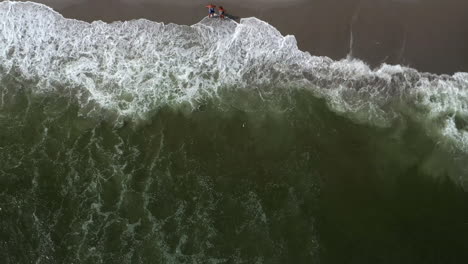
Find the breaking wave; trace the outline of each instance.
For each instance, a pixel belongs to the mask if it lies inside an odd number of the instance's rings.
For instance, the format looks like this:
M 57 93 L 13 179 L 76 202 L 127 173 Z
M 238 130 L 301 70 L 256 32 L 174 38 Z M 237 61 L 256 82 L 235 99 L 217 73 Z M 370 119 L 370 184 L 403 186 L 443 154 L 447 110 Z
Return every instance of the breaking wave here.
M 241 19 L 240 23 L 231 20 L 205 19 L 192 26 L 158 23 L 146 20 L 106 23 L 100 21 L 89 23 L 65 18 L 43 4 L 0 2 L 0 126 L 0 217 L 0 235 L 7 237 L 7 250 L 0 253 L 7 263 L 29 262 L 44 263 L 104 262 L 147 263 L 157 260 L 167 263 L 301 263 L 317 260 L 325 234 L 347 227 L 358 232 L 357 221 L 339 223 L 345 214 L 333 193 L 339 190 L 353 202 L 354 197 L 365 197 L 350 208 L 354 218 L 378 217 L 382 234 L 393 236 L 394 229 L 385 212 L 379 215 L 360 207 L 366 201 L 394 196 L 399 211 L 399 195 L 383 195 L 397 192 L 402 177 L 404 183 L 415 174 L 413 167 L 439 180 L 447 176 L 461 186 L 467 186 L 468 122 L 468 73 L 437 75 L 398 65 L 385 65 L 373 70 L 362 61 L 351 59 L 337 61 L 300 51 L 293 36 L 284 36 L 272 26 L 256 18 Z M 412 240 L 403 229 L 400 240 L 392 240 L 381 246 L 396 259 L 407 253 L 401 244 Z M 318 212 L 329 205 L 333 210 L 325 224 L 317 226 Z M 370 236 L 357 232 L 357 239 Z M 420 212 L 411 208 L 405 213 Z M 23 228 L 16 227 L 19 220 Z
M 88 23 L 64 18 L 46 6 L 28 3 L 3 2 L 0 7 L 3 26 L 1 37 L 2 48 L 0 60 L 2 76 L 15 71 L 24 78 L 38 84 L 34 93 L 57 92 L 57 87 L 69 87 L 67 93 L 72 93 L 83 106 L 94 103 L 103 108 L 113 110 L 120 115 L 141 117 L 162 105 L 186 102 L 196 106 L 203 98 L 217 96 L 219 89 L 255 89 L 269 84 L 282 88 L 309 89 L 315 96 L 324 98 L 331 109 L 356 121 L 379 126 L 390 126 L 395 119 L 404 116 L 418 122 L 437 140 L 452 144 L 463 151 L 468 150 L 468 133 L 465 125 L 468 121 L 468 73 L 457 73 L 452 76 L 421 73 L 413 69 L 401 66 L 383 65 L 374 71 L 361 61 L 355 60 L 334 61 L 326 57 L 317 57 L 298 50 L 295 38 L 291 36 L 283 36 L 273 27 L 265 22 L 255 18 L 242 19 L 240 23 L 206 19 L 192 26 L 159 23 L 143 20 L 107 24 L 103 22 Z

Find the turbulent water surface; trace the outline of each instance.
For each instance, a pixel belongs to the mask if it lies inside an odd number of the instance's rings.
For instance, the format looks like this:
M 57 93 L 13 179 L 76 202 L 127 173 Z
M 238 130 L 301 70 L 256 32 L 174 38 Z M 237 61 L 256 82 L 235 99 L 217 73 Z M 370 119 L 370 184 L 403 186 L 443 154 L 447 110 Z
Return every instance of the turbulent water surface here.
M 461 263 L 468 258 L 468 164 L 468 73 L 457 73 L 452 76 L 439 76 L 400 66 L 384 65 L 374 71 L 359 60 L 334 61 L 325 57 L 314 57 L 297 49 L 295 37 L 282 35 L 269 24 L 254 18 L 242 19 L 240 23 L 207 18 L 192 27 L 141 20 L 108 24 L 101 22 L 88 23 L 66 19 L 45 6 L 29 3 L 1 2 L 0 11 L 0 258 L 5 263 Z

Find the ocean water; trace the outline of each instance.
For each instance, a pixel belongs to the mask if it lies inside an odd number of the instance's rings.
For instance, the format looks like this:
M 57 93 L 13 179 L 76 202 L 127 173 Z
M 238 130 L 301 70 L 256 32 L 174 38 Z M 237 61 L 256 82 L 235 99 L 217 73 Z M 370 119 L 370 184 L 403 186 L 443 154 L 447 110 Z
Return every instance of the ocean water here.
M 101 22 L 88 23 L 67 19 L 45 6 L 31 3 L 1 2 L 0 7 L 0 258 L 2 263 L 463 263 L 468 259 L 468 74 L 436 75 L 397 65 L 385 65 L 373 70 L 361 61 L 352 59 L 337 61 L 299 51 L 294 36 L 282 36 L 273 26 L 255 18 L 242 19 L 239 23 L 206 18 L 191 27 L 140 20 L 108 24 Z

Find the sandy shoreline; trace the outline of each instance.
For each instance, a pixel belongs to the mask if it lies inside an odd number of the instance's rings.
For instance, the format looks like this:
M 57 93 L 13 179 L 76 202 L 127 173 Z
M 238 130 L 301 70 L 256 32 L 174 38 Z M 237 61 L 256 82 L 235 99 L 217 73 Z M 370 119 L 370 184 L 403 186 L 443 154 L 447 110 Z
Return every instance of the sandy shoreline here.
M 422 71 L 438 73 L 468 72 L 468 16 L 464 13 L 468 8 L 468 2 L 453 0 L 428 0 L 421 4 L 419 0 L 351 0 L 347 1 L 337 0 L 273 0 L 269 2 L 265 0 L 250 1 L 242 0 L 220 0 L 211 2 L 216 5 L 223 5 L 230 14 L 240 17 L 257 17 L 273 25 L 285 35 L 295 35 L 299 48 L 314 55 L 327 56 L 336 59 L 346 58 L 352 46 L 352 54 L 373 66 L 378 66 L 381 62 L 408 65 Z M 191 25 L 201 20 L 208 13 L 204 7 L 210 1 L 180 1 L 173 4 L 167 0 L 37 0 L 50 6 L 66 17 L 87 21 L 102 20 L 107 22 L 143 18 L 155 21 Z M 353 36 L 353 41 L 351 46 L 351 36 Z

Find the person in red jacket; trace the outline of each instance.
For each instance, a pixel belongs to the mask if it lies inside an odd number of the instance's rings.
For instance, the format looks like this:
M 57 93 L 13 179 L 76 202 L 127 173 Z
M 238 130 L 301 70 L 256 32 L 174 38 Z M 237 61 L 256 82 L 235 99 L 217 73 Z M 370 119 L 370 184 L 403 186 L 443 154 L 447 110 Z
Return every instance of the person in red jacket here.
M 218 9 L 219 13 L 219 17 L 223 19 L 225 18 L 225 10 L 221 5 Z
M 209 12 L 209 13 L 208 17 L 210 18 L 214 17 L 215 13 L 215 8 L 216 6 L 211 4 L 206 6 L 208 8 Z

